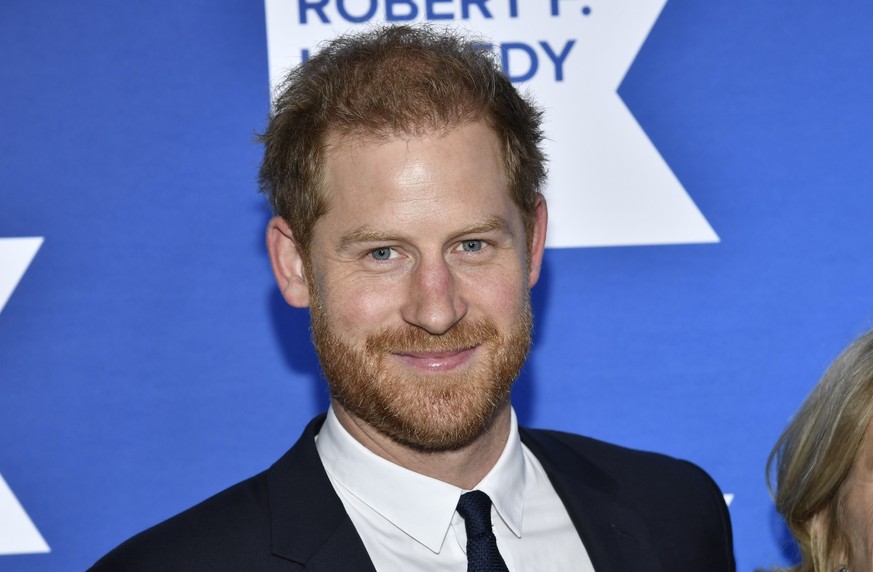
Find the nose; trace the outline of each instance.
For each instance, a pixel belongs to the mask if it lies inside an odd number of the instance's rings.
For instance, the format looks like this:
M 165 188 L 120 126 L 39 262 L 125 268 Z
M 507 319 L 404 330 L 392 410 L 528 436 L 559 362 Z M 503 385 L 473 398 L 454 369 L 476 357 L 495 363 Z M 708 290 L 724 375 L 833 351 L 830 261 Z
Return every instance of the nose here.
M 406 322 L 419 327 L 434 335 L 444 334 L 467 313 L 467 304 L 457 292 L 457 283 L 452 269 L 440 255 L 431 259 L 421 259 L 413 271 L 408 288 L 407 300 L 402 309 L 402 317 Z

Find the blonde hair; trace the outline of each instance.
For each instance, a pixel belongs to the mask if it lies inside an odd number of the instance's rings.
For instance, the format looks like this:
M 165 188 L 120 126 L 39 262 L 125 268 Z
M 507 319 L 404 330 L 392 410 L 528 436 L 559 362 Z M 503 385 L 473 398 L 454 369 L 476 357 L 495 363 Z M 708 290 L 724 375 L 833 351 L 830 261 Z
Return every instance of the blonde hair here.
M 851 547 L 842 525 L 845 508 L 845 483 L 865 436 L 873 414 L 873 330 L 860 337 L 841 353 L 830 366 L 775 445 L 767 461 L 767 481 L 775 500 L 777 510 L 781 514 L 797 542 L 802 558 L 801 564 L 790 570 L 798 572 L 830 572 L 851 561 Z M 775 467 L 775 487 L 771 481 Z

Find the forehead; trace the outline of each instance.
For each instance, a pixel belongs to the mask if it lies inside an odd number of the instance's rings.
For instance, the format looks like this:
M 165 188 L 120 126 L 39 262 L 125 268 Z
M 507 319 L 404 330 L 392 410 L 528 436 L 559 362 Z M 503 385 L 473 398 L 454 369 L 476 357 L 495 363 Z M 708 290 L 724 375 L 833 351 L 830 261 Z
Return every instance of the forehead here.
M 327 140 L 322 182 L 322 191 L 328 207 L 327 218 L 334 214 L 394 218 L 395 222 L 438 213 L 459 217 L 466 211 L 475 212 L 494 210 L 504 211 L 489 214 L 504 216 L 514 209 L 509 193 L 499 141 L 493 130 L 485 122 L 473 122 L 445 130 L 413 135 L 382 137 L 370 137 L 361 134 L 331 135 Z
M 349 159 L 360 158 L 361 152 L 382 160 L 391 155 L 399 158 L 411 151 L 433 147 L 455 147 L 458 151 L 465 150 L 475 161 L 484 162 L 496 158 L 502 162 L 503 156 L 502 149 L 496 131 L 484 118 L 455 124 L 442 128 L 423 126 L 415 126 L 400 132 L 359 128 L 347 131 L 329 130 L 323 140 L 323 160 L 325 171 Z M 471 142 L 475 147 L 467 147 Z

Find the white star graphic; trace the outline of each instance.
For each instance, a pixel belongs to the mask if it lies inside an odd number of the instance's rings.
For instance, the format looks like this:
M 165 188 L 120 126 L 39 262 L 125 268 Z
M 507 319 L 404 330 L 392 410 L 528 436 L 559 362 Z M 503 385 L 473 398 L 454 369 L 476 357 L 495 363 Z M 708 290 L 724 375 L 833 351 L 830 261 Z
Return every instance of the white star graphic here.
M 570 38 L 577 40 L 564 63 L 564 80 L 558 84 L 548 73 L 538 73 L 530 84 L 546 110 L 547 152 L 550 158 L 549 201 L 549 247 L 585 247 L 719 242 L 718 237 L 618 94 L 618 89 L 663 9 L 667 0 L 617 0 L 608 2 L 581 0 L 551 0 L 558 5 L 560 17 L 541 18 L 536 27 L 540 35 L 547 29 L 553 45 L 560 46 Z
M 44 553 L 50 552 L 50 548 L 2 476 L 0 474 L 0 555 Z M 2 311 L 43 242 L 43 237 L 32 238 L 10 238 L 0 239 L 0 313 Z
M 548 247 L 579 247 L 697 243 L 712 243 L 720 240 L 616 92 L 668 0 L 494 0 L 485 4 L 477 2 L 447 2 L 431 9 L 439 18 L 430 23 L 476 31 L 501 46 L 496 48 L 510 77 L 520 81 L 521 90 L 530 88 L 547 115 L 545 151 L 550 158 Z M 316 51 L 320 42 L 332 36 L 391 18 L 402 23 L 404 17 L 427 18 L 429 1 L 419 0 L 380 2 L 373 0 L 266 0 L 268 51 L 271 82 L 275 88 L 289 68 L 300 62 L 304 52 Z
M 43 242 L 43 237 L 29 237 L 27 238 L 0 238 L 0 313 L 6 304 Z
M 0 555 L 7 555 L 43 553 L 50 552 L 50 548 L 1 475 L 0 476 Z

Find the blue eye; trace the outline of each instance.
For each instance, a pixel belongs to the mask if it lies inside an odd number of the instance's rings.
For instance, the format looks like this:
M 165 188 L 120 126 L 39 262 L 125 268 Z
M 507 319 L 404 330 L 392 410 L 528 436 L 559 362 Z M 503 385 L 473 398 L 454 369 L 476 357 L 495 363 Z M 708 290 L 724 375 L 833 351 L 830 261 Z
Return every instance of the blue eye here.
M 370 256 L 376 260 L 382 261 L 390 259 L 392 254 L 392 249 L 388 247 L 381 247 L 383 248 L 378 248 L 370 252 Z
M 466 240 L 461 243 L 461 247 L 463 251 L 470 252 L 475 252 L 481 250 L 483 246 L 483 242 L 480 240 Z

